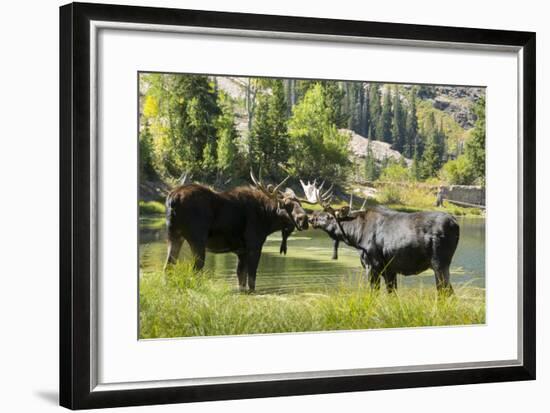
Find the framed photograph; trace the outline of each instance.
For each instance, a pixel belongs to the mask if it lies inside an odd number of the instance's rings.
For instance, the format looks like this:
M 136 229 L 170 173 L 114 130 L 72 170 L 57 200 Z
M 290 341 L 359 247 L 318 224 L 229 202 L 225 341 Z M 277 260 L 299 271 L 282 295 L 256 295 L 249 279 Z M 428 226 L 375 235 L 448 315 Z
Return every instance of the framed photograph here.
M 60 8 L 60 404 L 75 409 L 526 380 L 535 379 L 535 33 L 95 4 L 73 3 Z

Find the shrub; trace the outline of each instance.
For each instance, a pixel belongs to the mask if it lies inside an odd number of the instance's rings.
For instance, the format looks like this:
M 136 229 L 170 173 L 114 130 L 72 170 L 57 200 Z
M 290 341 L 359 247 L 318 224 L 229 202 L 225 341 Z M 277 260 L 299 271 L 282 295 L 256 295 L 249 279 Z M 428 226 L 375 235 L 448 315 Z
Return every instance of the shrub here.
M 474 171 L 470 162 L 465 155 L 460 155 L 456 160 L 452 160 L 447 162 L 443 167 L 440 174 L 442 179 L 446 182 L 450 184 L 464 185 L 468 185 L 473 183 L 475 179 Z
M 165 214 L 165 207 L 162 203 L 155 201 L 139 201 L 139 211 L 140 215 L 144 214 L 147 215 L 154 215 Z
M 398 163 L 389 163 L 383 170 L 380 176 L 380 181 L 389 182 L 406 182 L 410 181 L 410 176 L 409 171 L 406 166 L 402 165 Z
M 378 197 L 379 202 L 383 204 L 403 204 L 403 194 L 404 190 L 396 185 L 385 185 L 380 191 Z

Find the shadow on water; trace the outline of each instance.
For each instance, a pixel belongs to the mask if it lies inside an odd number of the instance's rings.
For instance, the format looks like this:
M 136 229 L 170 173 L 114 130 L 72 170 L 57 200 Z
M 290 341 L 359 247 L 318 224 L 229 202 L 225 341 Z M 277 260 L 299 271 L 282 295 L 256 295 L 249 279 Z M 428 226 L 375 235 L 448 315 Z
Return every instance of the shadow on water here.
M 308 230 L 293 234 L 289 239 L 287 256 L 279 255 L 279 249 L 281 238 L 279 233 L 272 234 L 265 243 L 258 271 L 257 287 L 259 291 L 267 293 L 320 292 L 331 287 L 336 287 L 343 282 L 360 280 L 363 274 L 357 252 L 341 243 L 338 260 L 332 260 L 332 241 L 321 230 Z M 485 218 L 459 218 L 461 233 L 459 244 L 451 265 L 451 282 L 456 285 L 467 283 L 472 286 L 485 288 Z M 163 219 L 141 218 L 140 223 L 140 270 L 144 272 L 161 270 L 163 265 L 166 253 L 166 233 Z M 234 254 L 207 254 L 205 267 L 217 278 L 224 279 L 236 288 L 236 278 L 235 271 L 237 260 Z M 400 277 L 399 285 L 411 287 L 434 284 L 434 273 L 430 270 L 416 276 Z M 186 244 L 180 257 L 184 259 L 191 255 Z

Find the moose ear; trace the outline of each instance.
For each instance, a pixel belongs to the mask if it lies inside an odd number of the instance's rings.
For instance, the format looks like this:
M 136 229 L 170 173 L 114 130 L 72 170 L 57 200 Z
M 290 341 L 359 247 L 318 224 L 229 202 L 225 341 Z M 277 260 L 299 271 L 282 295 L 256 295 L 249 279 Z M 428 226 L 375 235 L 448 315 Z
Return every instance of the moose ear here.
M 344 218 L 348 216 L 350 211 L 350 210 L 349 206 L 345 206 L 341 208 L 336 212 L 336 216 L 339 218 Z

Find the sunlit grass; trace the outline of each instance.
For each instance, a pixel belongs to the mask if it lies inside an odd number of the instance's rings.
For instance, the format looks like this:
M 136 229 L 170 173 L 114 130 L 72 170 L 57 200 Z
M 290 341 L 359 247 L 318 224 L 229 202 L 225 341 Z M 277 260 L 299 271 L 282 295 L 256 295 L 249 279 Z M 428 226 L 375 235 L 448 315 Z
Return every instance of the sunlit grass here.
M 189 263 L 183 263 L 167 273 L 157 272 L 143 273 L 140 278 L 140 338 L 154 338 L 229 335 L 315 331 L 434 326 L 481 324 L 485 322 L 485 290 L 469 286 L 455 287 L 455 295 L 450 297 L 439 296 L 433 287 L 401 288 L 396 294 L 387 294 L 383 288 L 378 292 L 374 292 L 362 280 L 343 282 L 337 287 L 331 287 L 316 293 L 264 294 L 260 290 L 255 294 L 240 293 L 223 280 L 215 279 L 207 272 L 194 273 Z

